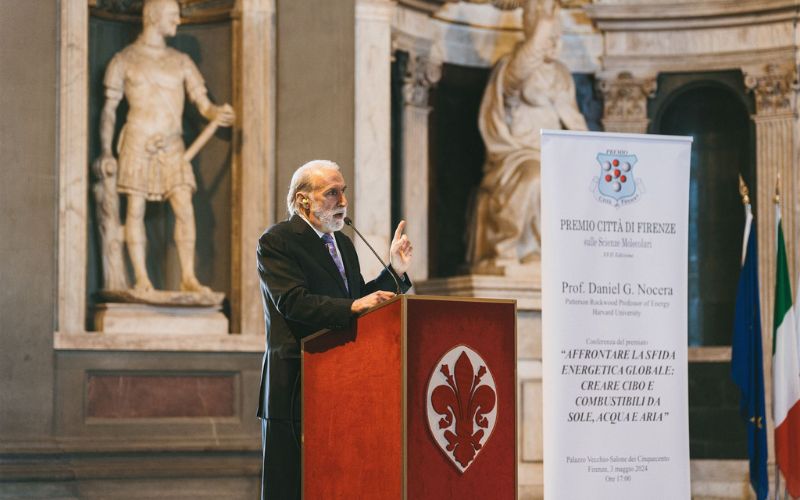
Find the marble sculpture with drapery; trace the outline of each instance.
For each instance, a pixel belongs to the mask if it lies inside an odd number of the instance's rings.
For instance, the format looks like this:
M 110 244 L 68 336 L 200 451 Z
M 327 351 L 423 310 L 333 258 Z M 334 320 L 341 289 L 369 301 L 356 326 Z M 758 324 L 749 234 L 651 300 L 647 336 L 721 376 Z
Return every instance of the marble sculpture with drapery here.
M 540 257 L 540 129 L 554 129 L 587 130 L 587 125 L 577 106 L 573 80 L 567 67 L 556 59 L 561 35 L 558 4 L 550 1 L 528 0 L 523 6 L 523 23 L 525 38 L 517 44 L 512 53 L 501 58 L 495 66 L 483 97 L 479 117 L 479 127 L 487 151 L 483 178 L 478 190 L 470 228 L 467 260 L 474 274 L 509 274 L 510 269 L 535 263 Z M 505 8 L 518 7 L 519 0 L 493 0 L 496 6 Z

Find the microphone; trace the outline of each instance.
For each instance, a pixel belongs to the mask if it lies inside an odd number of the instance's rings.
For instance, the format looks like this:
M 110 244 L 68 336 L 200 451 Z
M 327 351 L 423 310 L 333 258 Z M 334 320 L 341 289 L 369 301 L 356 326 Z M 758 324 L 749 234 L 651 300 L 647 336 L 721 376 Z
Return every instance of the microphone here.
M 394 272 L 388 268 L 388 267 L 375 250 L 361 233 L 357 229 L 353 224 L 352 220 L 348 217 L 344 217 L 344 223 L 352 228 L 355 232 L 368 247 L 394 280 L 396 287 L 396 294 L 401 295 L 402 293 L 400 285 Z

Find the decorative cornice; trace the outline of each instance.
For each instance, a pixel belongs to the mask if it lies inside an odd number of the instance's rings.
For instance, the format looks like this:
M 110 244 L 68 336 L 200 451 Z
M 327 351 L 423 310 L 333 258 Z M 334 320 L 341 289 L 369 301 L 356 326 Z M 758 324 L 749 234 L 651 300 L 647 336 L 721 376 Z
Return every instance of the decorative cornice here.
M 234 9 L 236 0 L 177 0 L 180 6 L 182 23 L 191 24 L 214 22 L 229 19 Z M 89 0 L 88 4 L 92 16 L 117 21 L 125 22 L 140 23 L 144 0 Z
M 429 107 L 429 91 L 441 79 L 441 62 L 435 61 L 426 55 L 412 54 L 409 55 L 404 79 L 403 92 L 405 104 L 416 107 L 425 108 Z
M 657 87 L 655 77 L 634 77 L 630 72 L 621 72 L 613 79 L 601 79 L 598 84 L 599 90 L 604 94 L 604 121 L 626 122 L 647 120 L 647 99 L 654 96 Z
M 774 64 L 770 63 L 754 68 L 743 68 L 745 87 L 754 93 L 756 104 L 756 115 L 760 117 L 791 114 L 794 94 L 797 89 L 797 71 L 794 64 Z
M 460 1 L 479 4 L 491 3 L 498 9 L 508 10 L 521 7 L 525 0 L 398 0 L 399 4 L 424 12 L 433 13 L 447 3 L 457 3 Z M 592 0 L 560 0 L 561 6 L 565 8 L 575 8 L 590 4 Z
M 720 53 L 689 54 L 641 55 L 624 54 L 603 56 L 603 66 L 609 72 L 627 70 L 634 74 L 668 72 L 674 72 L 728 70 L 732 68 L 751 66 L 772 62 L 783 62 L 794 58 L 794 48 L 789 46 L 769 49 L 754 49 L 747 51 L 736 51 Z
M 584 6 L 584 11 L 601 31 L 640 31 L 674 29 L 682 30 L 686 29 L 749 25 L 755 23 L 775 22 L 796 19 L 798 15 L 796 0 L 761 0 L 757 2 L 743 2 L 739 0 L 705 0 L 701 2 L 687 2 L 619 3 L 609 4 L 595 3 Z
M 453 0 L 398 0 L 398 3 L 403 6 L 411 8 L 415 10 L 429 14 L 434 13 L 445 4 Z

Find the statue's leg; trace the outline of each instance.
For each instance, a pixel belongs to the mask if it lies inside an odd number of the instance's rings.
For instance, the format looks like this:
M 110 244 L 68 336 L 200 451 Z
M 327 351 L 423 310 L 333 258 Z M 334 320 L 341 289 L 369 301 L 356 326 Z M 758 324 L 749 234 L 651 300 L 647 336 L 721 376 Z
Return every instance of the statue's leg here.
M 181 290 L 193 292 L 211 292 L 210 288 L 200 284 L 195 275 L 194 263 L 196 235 L 194 212 L 191 198 L 193 193 L 189 187 L 178 187 L 171 194 L 170 201 L 175 217 L 175 228 L 174 237 L 181 267 Z
M 541 260 L 541 177 L 537 175 L 531 184 L 531 188 L 529 192 L 530 208 L 528 212 L 528 221 L 524 229 L 523 235 L 520 240 L 519 251 L 522 263 L 536 262 Z
M 148 276 L 146 266 L 146 237 L 144 223 L 144 217 L 146 205 L 146 201 L 144 196 L 139 194 L 129 194 L 125 226 L 125 234 L 128 251 L 134 272 L 135 280 L 134 288 L 137 290 L 152 290 L 153 286 Z
M 538 217 L 539 205 L 535 201 L 534 193 L 538 191 L 539 181 L 539 163 L 534 161 L 526 161 L 514 166 L 515 170 L 508 178 L 505 184 L 497 189 L 492 195 L 493 203 L 491 227 L 492 231 L 491 235 L 497 263 L 502 266 L 519 262 L 531 246 L 530 237 L 527 233 L 528 223 L 532 217 Z

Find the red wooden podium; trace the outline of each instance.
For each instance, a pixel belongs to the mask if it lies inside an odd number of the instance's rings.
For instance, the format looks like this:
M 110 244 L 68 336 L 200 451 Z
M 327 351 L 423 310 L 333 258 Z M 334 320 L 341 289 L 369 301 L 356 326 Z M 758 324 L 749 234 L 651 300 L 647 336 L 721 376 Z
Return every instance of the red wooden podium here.
M 516 499 L 516 308 L 515 301 L 402 295 L 358 318 L 350 329 L 321 332 L 304 340 L 302 356 L 303 492 L 305 499 Z

